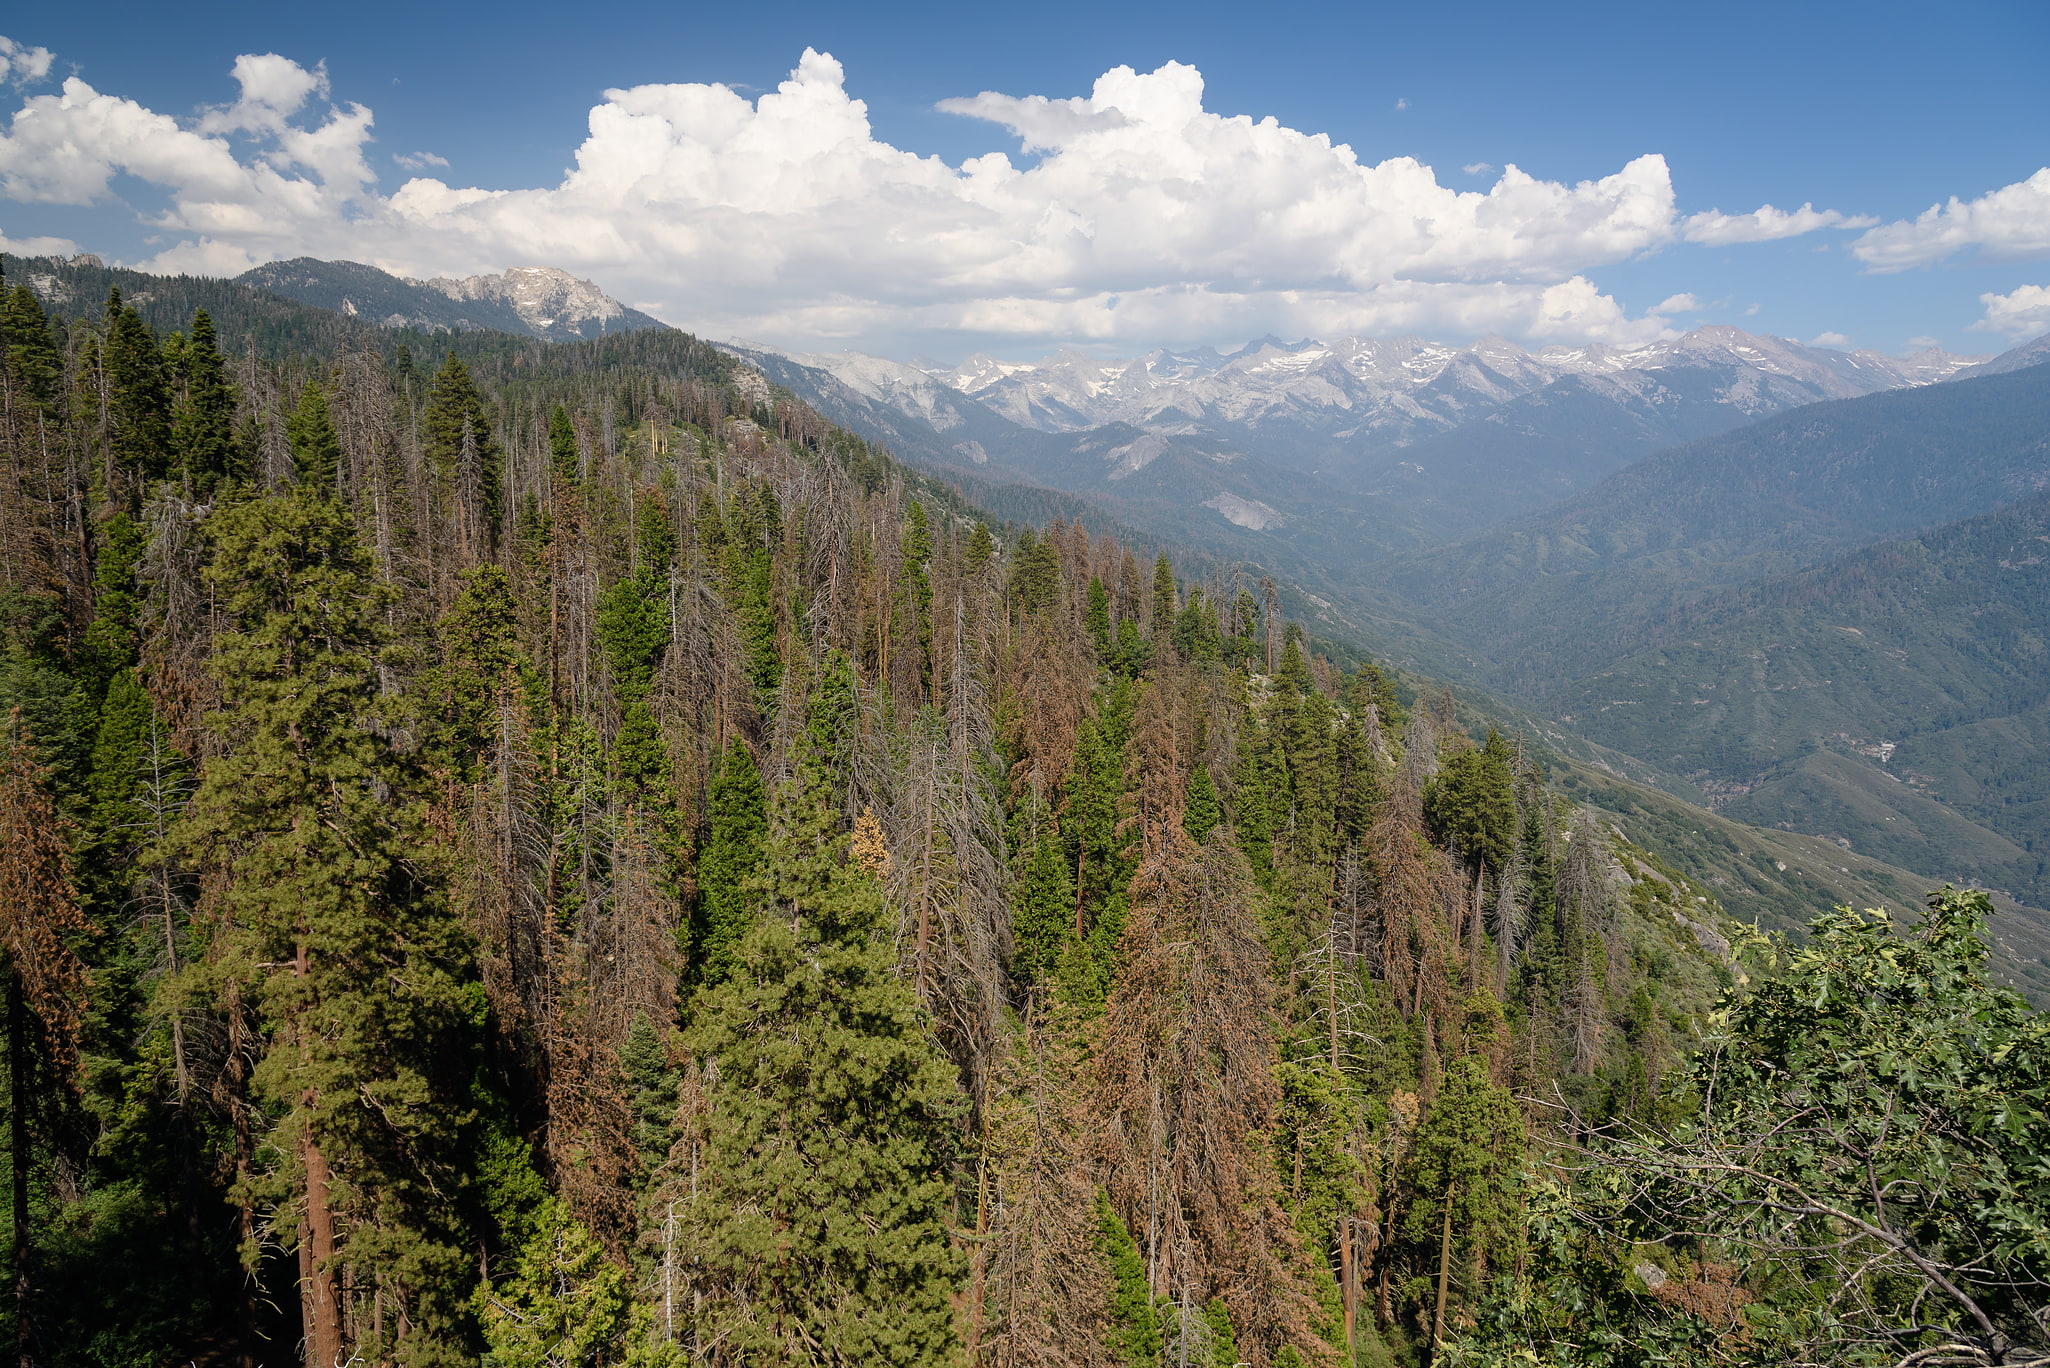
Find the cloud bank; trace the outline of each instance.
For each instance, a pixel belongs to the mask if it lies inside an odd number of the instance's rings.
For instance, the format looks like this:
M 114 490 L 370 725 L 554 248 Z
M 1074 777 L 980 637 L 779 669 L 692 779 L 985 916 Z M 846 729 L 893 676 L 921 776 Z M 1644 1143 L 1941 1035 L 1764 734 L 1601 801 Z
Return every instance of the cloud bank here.
M 1668 328 L 1653 314 L 1631 317 L 1585 273 L 1682 242 L 1744 243 L 1869 223 L 1813 208 L 1679 216 L 1665 159 L 1645 154 L 1602 178 L 1566 185 L 1506 165 L 1487 190 L 1453 190 L 1412 157 L 1369 163 L 1326 136 L 1204 109 L 1202 74 L 1173 61 L 1148 74 L 1122 66 L 1099 77 L 1089 95 L 1064 99 L 983 92 L 939 107 L 1007 128 L 1020 149 L 950 164 L 878 141 L 837 60 L 808 48 L 787 81 L 752 101 L 722 84 L 662 84 L 607 91 L 562 182 L 549 188 L 492 190 L 417 175 L 387 194 L 370 165 L 374 116 L 363 104 L 332 102 L 328 74 L 271 53 L 236 59 L 237 100 L 182 121 L 70 78 L 57 93 L 27 98 L 0 137 L 0 193 L 15 200 L 78 205 L 111 202 L 120 175 L 158 186 L 166 202 L 144 220 L 172 242 L 146 268 L 230 274 L 266 260 L 301 255 L 360 260 L 409 275 L 455 274 L 547 263 L 589 276 L 630 303 L 702 333 L 809 342 L 962 333 L 1032 340 L 1201 341 L 1267 333 L 1501 333 L 1533 340 L 1638 341 Z M 402 168 L 425 169 L 439 157 L 395 156 Z
M 1953 197 L 1946 204 L 1934 205 L 1914 219 L 1897 221 L 1864 233 L 1850 249 L 1871 271 L 1889 273 L 1929 265 L 1968 251 L 1989 262 L 2017 262 L 2050 257 L 2050 167 L 2044 167 L 2028 178 L 1967 202 Z
M 1973 330 L 2002 333 L 2013 341 L 2050 331 L 2050 286 L 2024 285 L 2006 294 L 1985 293 L 1978 296 L 1985 310 L 1984 316 L 1972 326 Z

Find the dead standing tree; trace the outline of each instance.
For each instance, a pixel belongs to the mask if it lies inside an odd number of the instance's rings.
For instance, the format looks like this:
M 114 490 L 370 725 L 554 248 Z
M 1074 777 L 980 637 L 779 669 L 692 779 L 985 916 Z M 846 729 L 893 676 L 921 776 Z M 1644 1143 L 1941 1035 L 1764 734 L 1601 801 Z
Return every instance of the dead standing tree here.
M 1100 1127 L 1099 1149 L 1112 1202 L 1139 1240 L 1156 1296 L 1188 1294 L 1198 1304 L 1220 1298 L 1231 1313 L 1242 1355 L 1262 1368 L 1286 1345 L 1313 1363 L 1331 1354 L 1309 1327 L 1314 1310 L 1300 1267 L 1304 1252 L 1277 1198 L 1279 1187 L 1270 1159 L 1252 1139 L 1273 1124 L 1280 1097 L 1274 1079 L 1273 990 L 1252 915 L 1253 881 L 1243 856 L 1221 831 L 1199 848 L 1176 825 L 1134 878 L 1132 917 L 1120 947 L 1121 975 L 1106 1005 L 1095 1071 L 1095 1105 Z

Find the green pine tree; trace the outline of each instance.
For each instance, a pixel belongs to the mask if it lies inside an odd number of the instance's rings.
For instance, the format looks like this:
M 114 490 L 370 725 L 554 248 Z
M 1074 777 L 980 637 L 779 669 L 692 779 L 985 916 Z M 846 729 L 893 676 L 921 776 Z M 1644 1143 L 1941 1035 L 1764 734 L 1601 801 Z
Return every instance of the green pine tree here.
M 211 493 L 222 480 L 246 477 L 243 455 L 235 438 L 236 391 L 227 376 L 225 361 L 218 348 L 215 326 L 206 310 L 196 311 L 191 336 L 184 348 L 181 367 L 183 395 L 174 412 L 171 439 L 177 465 L 201 494 Z
M 1468 859 L 1480 862 L 1492 873 L 1506 868 L 1515 846 L 1517 827 L 1511 752 L 1505 738 L 1491 728 L 1485 747 L 1465 750 L 1449 758 L 1424 793 L 1424 815 L 1438 841 L 1454 844 Z
M 231 627 L 219 637 L 212 667 L 221 687 L 227 752 L 209 760 L 177 841 L 189 858 L 226 874 L 211 949 L 191 988 L 253 1005 L 265 1050 L 251 1081 L 268 1129 L 262 1144 L 269 1166 L 246 1183 L 244 1196 L 269 1210 L 281 1239 L 310 1238 L 316 1273 L 307 1290 L 309 1351 L 324 1360 L 345 1352 L 335 1288 L 345 1262 L 360 1286 L 387 1284 L 409 1304 L 410 1358 L 422 1360 L 460 1334 L 461 1294 L 449 1275 L 471 1247 L 451 1197 L 463 1187 L 469 1091 L 484 1007 L 467 934 L 438 891 L 426 883 L 405 765 L 376 721 L 380 695 L 375 665 L 387 639 L 381 611 L 388 596 L 345 508 L 305 487 L 221 509 L 209 524 L 215 551 L 205 574 Z
M 821 767 L 808 765 L 782 788 L 764 867 L 751 886 L 761 915 L 738 948 L 730 977 L 702 997 L 688 1044 L 696 1057 L 716 1061 L 699 1199 L 689 1211 L 705 1295 L 697 1329 L 699 1344 L 718 1343 L 724 1361 L 754 1365 L 886 1363 L 911 1367 L 952 1363 L 956 1352 L 953 1303 L 966 1269 L 949 1236 L 951 1167 L 959 1145 L 955 1070 L 931 1042 L 927 1022 L 910 987 L 897 975 L 875 878 L 848 861 Z
M 170 453 L 172 408 L 169 381 L 157 339 L 132 306 L 122 304 L 118 289 L 111 291 L 107 312 L 107 332 L 102 358 L 106 382 L 109 451 L 119 468 L 127 474 L 130 482 L 125 501 L 130 508 L 139 507 L 140 488 L 166 474 Z
M 0 342 L 4 342 L 5 370 L 23 398 L 49 418 L 57 418 L 62 397 L 63 359 L 44 309 L 35 294 L 24 285 L 17 285 L 4 295 L 4 308 L 0 308 Z
M 564 1202 L 551 1198 L 542 1205 L 533 1235 L 521 1249 L 511 1274 L 500 1283 L 485 1281 L 472 1302 L 488 1348 L 482 1362 L 489 1368 L 658 1368 L 685 1362 L 677 1348 L 652 1339 L 652 1309 L 635 1298 L 633 1274 L 609 1260 L 590 1231 L 574 1219 Z
M 1025 984 L 1050 985 L 1073 927 L 1075 898 L 1072 874 L 1059 828 L 1049 815 L 1042 819 L 1037 837 L 1032 840 L 1012 890 L 1012 913 L 1014 968 Z
M 504 458 L 469 369 L 459 357 L 451 355 L 435 376 L 422 422 L 425 456 L 440 478 L 454 483 L 460 476 L 465 462 L 473 462 L 488 536 L 495 536 L 504 509 Z
M 1099 1247 L 1111 1269 L 1111 1325 L 1107 1344 L 1115 1360 L 1126 1368 L 1159 1368 L 1163 1346 L 1162 1329 L 1143 1261 L 1133 1237 L 1104 1192 L 1098 1190 L 1095 1212 Z
M 333 497 L 337 492 L 342 456 L 340 441 L 332 420 L 325 393 L 317 383 L 309 382 L 302 391 L 297 407 L 286 419 L 285 429 L 297 480 L 316 489 L 323 496 Z
M 558 403 L 549 415 L 548 442 L 552 467 L 557 478 L 565 482 L 575 481 L 580 475 L 580 460 L 577 436 L 573 423 L 566 408 Z
M 736 737 L 722 753 L 712 775 L 708 806 L 708 824 L 697 862 L 698 909 L 694 928 L 695 970 L 702 985 L 718 984 L 732 971 L 738 947 L 752 918 L 746 888 L 762 860 L 762 842 L 767 830 L 766 794 L 759 768 L 747 746 Z

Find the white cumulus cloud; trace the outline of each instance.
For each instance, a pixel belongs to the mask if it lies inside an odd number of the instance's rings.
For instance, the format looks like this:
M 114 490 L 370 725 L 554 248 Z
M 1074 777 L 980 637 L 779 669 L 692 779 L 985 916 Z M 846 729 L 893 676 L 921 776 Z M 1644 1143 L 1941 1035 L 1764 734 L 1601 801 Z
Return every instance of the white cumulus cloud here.
M 45 47 L 22 44 L 0 35 L 0 81 L 20 88 L 47 79 L 54 59 L 51 50 Z
M 1487 190 L 1453 190 L 1413 157 L 1369 162 L 1327 136 L 1204 109 L 1202 74 L 1176 62 L 1146 74 L 1120 66 L 1073 99 L 981 93 L 940 107 L 1009 129 L 1026 160 L 995 152 L 953 165 L 879 141 L 835 58 L 807 49 L 789 79 L 753 100 L 722 84 L 655 84 L 607 91 L 563 180 L 550 187 L 488 190 L 420 174 L 387 192 L 366 159 L 374 120 L 364 105 L 333 101 L 327 72 L 269 53 L 236 60 L 237 100 L 184 122 L 69 78 L 59 93 L 26 99 L 0 137 L 0 195 L 69 205 L 110 201 L 122 174 L 159 186 L 169 202 L 145 221 L 172 244 L 146 263 L 151 269 L 225 273 L 297 254 L 360 260 L 415 276 L 545 263 L 571 270 L 677 323 L 712 335 L 879 343 L 892 336 L 963 334 L 1130 342 L 1411 330 L 1569 340 L 1640 341 L 1667 329 L 1659 316 L 1630 317 L 1586 272 L 1686 240 L 1746 241 L 1844 222 L 1811 209 L 1680 219 L 1665 159 L 1645 154 L 1598 180 L 1543 181 L 1510 164 Z M 393 159 L 407 171 L 446 163 L 417 152 Z
M 1978 296 L 1985 311 L 1984 316 L 1972 325 L 1973 330 L 2002 333 L 2012 338 L 2022 338 L 2050 330 L 2050 286 L 2024 285 L 2006 294 L 1985 293 Z
M 1806 346 L 1817 347 L 1838 348 L 1848 344 L 1849 339 L 1846 335 L 1833 331 L 1826 331 L 1809 340 Z
M 393 154 L 392 161 L 402 169 L 410 171 L 421 171 L 430 167 L 447 168 L 450 164 L 446 159 L 434 153 L 426 151 L 419 151 L 409 154 Z
M 1649 310 L 1650 314 L 1663 316 L 1684 313 L 1698 312 L 1702 307 L 1697 296 L 1692 293 L 1680 293 L 1670 296 Z
M 1877 222 L 1875 218 L 1848 216 L 1833 210 L 1818 211 L 1805 202 L 1799 209 L 1786 212 L 1768 204 L 1748 214 L 1728 215 L 1713 210 L 1692 215 L 1683 220 L 1682 235 L 1686 241 L 1712 246 L 1769 241 L 1800 235 L 1826 228 L 1867 228 Z
M 1964 251 L 1975 250 L 1982 260 L 2003 262 L 2050 258 L 2050 167 L 2044 167 L 2025 179 L 1966 202 L 1953 196 L 1946 204 L 1934 205 L 1915 218 L 1896 221 L 1864 233 L 1851 247 L 1853 254 L 1874 272 L 1892 272 L 1934 263 Z

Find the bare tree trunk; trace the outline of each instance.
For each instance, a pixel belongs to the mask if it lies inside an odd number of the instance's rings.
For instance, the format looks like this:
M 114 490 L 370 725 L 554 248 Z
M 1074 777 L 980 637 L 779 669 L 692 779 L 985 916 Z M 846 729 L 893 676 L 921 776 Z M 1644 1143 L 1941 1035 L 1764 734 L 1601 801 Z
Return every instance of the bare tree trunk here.
M 1434 1360 L 1443 1350 L 1449 1281 L 1451 1221 L 1453 1190 L 1449 1186 L 1444 1199 L 1445 1207 L 1441 1235 L 1441 1244 L 1431 1352 Z
M 29 1191 L 30 1145 L 28 1130 L 29 1088 L 29 1062 L 27 1010 L 19 977 L 9 968 L 6 987 L 10 1098 L 10 1142 L 12 1241 L 12 1263 L 16 1324 L 16 1355 L 20 1368 L 31 1368 L 28 1195 Z

